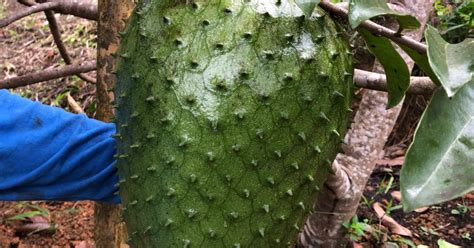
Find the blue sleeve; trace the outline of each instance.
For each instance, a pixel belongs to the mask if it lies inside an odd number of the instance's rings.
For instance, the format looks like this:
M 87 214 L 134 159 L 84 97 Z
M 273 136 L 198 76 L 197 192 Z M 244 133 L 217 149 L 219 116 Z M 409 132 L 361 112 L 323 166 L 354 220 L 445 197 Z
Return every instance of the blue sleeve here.
M 111 136 L 115 131 L 115 126 L 88 118 L 84 115 L 71 114 L 61 109 L 44 105 L 12 94 L 5 90 L 0 90 L 0 200 L 9 201 L 32 200 L 61 200 L 65 201 L 92 200 L 114 203 L 120 203 L 119 195 L 113 194 L 118 190 L 114 185 L 119 182 L 114 165 L 115 141 Z

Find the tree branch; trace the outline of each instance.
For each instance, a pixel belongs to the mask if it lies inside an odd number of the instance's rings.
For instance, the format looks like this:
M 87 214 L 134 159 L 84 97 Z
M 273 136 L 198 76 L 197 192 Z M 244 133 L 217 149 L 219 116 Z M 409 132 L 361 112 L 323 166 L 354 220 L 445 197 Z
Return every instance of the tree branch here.
M 63 42 L 62 41 L 60 32 L 56 19 L 52 10 L 46 10 L 45 13 L 53 38 L 54 41 L 58 49 L 61 56 L 67 65 L 73 64 L 72 63 L 72 61 Z M 87 82 L 94 83 L 95 85 L 96 81 L 95 79 L 84 74 L 77 74 L 77 76 Z
M 415 50 L 420 53 L 426 53 L 426 45 L 413 39 L 403 35 L 397 34 L 397 32 L 383 26 L 377 24 L 371 21 L 365 21 L 361 23 L 360 27 L 365 29 L 377 35 L 383 36 L 389 39 L 398 44 L 402 44 L 407 46 Z M 326 0 L 324 0 L 319 3 L 319 5 L 321 8 L 330 13 L 348 20 L 348 11 L 333 4 Z
M 378 73 L 355 69 L 354 78 L 354 83 L 357 87 L 366 88 L 379 91 L 387 91 L 387 84 L 386 75 Z M 410 85 L 407 91 L 407 94 L 418 95 L 431 95 L 437 87 L 431 80 L 429 77 L 410 77 Z
M 98 12 L 97 5 L 92 1 L 86 1 L 82 0 L 78 2 L 77 0 L 57 0 L 58 6 L 51 10 L 57 13 L 64 14 L 74 15 L 75 16 L 97 21 L 98 19 Z M 16 0 L 20 3 L 28 7 L 35 6 L 36 2 L 33 0 Z M 37 2 L 53 2 L 50 0 L 46 1 L 42 0 L 37 0 Z
M 63 14 L 68 14 L 83 18 L 90 20 L 98 21 L 98 11 L 97 4 L 93 4 L 93 3 L 89 1 L 67 0 L 58 0 L 60 4 L 57 8 L 54 9 L 55 12 Z
M 29 8 L 19 10 L 19 11 L 0 20 L 0 29 L 18 20 L 35 13 L 47 10 L 52 10 L 58 13 L 64 14 L 68 14 L 87 19 L 98 21 L 98 14 L 97 5 L 86 2 L 79 2 L 76 0 L 67 0 L 49 1 L 42 3 L 37 4 L 33 2 L 24 0 L 19 0 L 19 4 L 20 3 L 29 7 Z
M 58 5 L 59 7 L 59 2 L 45 2 L 47 3 L 37 4 L 32 6 L 28 8 L 19 10 L 13 14 L 6 17 L 2 19 L 0 19 L 0 28 L 7 26 L 15 21 L 35 13 L 56 8 Z
M 56 79 L 77 74 L 80 73 L 84 73 L 96 70 L 96 63 L 95 61 L 89 62 L 82 65 L 67 65 L 60 68 L 50 69 L 38 72 L 28 74 L 12 78 L 5 79 L 0 81 L 0 89 L 16 88 L 17 87 L 29 85 L 49 80 Z

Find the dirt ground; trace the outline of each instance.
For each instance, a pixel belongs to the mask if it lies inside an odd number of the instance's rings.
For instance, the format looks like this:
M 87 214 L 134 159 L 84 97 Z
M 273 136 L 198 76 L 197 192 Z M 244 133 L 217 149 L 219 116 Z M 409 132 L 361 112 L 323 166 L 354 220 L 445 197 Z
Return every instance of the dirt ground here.
M 465 196 L 443 204 L 432 206 L 422 212 L 403 213 L 400 207 L 400 203 L 394 196 L 399 189 L 399 172 L 406 146 L 396 145 L 387 149 L 387 157 L 380 161 L 367 186 L 357 214 L 357 218 L 348 223 L 348 228 L 353 247 L 414 247 L 421 244 L 431 247 L 438 247 L 437 242 L 441 239 L 462 247 L 474 247 L 474 193 Z M 93 202 L 47 202 L 37 201 L 35 202 L 0 202 L 0 248 L 21 247 L 72 247 L 81 248 L 94 247 L 93 238 Z M 48 28 L 46 20 L 41 12 L 0 30 L 0 78 L 11 77 L 63 65 Z M 74 76 L 69 78 L 56 80 L 14 90 L 23 96 L 51 105 L 69 109 L 69 104 L 65 97 L 68 92 L 81 106 L 90 117 L 95 114 L 95 85 L 85 82 Z M 73 60 L 78 63 L 95 58 L 96 40 L 96 32 L 95 23 L 68 16 L 57 16 L 63 32 L 62 36 Z M 412 237 L 395 234 L 394 230 L 382 223 L 372 207 L 378 202 L 385 211 L 386 215 L 391 216 L 397 223 L 411 231 Z M 0 0 L 0 18 L 22 7 L 13 0 Z M 95 76 L 93 72 L 89 76 Z
M 0 202 L 0 248 L 15 247 L 71 247 L 84 248 L 93 247 L 93 202 L 85 201 L 79 202 Z M 30 213 L 39 208 L 45 213 L 34 216 L 37 218 L 29 218 L 25 220 L 11 220 L 10 218 L 26 213 Z M 35 232 L 39 228 L 44 231 Z
M 399 186 L 400 164 L 393 165 L 385 165 L 381 162 L 373 172 L 364 192 L 364 197 L 361 201 L 357 213 L 358 219 L 362 222 L 366 219 L 377 234 L 366 234 L 357 241 L 365 247 L 381 247 L 389 241 L 397 243 L 401 247 L 413 247 L 409 244 L 418 245 L 422 244 L 431 247 L 438 247 L 437 243 L 439 239 L 444 240 L 456 245 L 467 248 L 474 247 L 474 209 L 474 193 L 468 194 L 462 197 L 442 204 L 431 206 L 425 209 L 419 209 L 423 212 L 416 212 L 404 213 L 398 200 L 392 196 L 394 192 L 399 192 Z M 380 220 L 375 213 L 373 209 L 373 204 L 377 202 L 383 206 L 387 213 L 387 209 L 394 209 L 387 214 L 395 219 L 399 224 L 407 228 L 413 233 L 413 237 L 406 237 L 394 234 L 391 229 L 387 230 L 387 226 L 380 225 Z M 385 158 L 384 161 L 396 162 L 396 160 Z

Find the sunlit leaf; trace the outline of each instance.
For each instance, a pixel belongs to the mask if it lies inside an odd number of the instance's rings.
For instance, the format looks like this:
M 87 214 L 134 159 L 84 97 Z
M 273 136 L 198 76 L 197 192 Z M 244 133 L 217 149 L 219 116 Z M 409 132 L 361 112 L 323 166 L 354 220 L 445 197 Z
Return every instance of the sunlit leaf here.
M 394 107 L 402 100 L 405 95 L 405 93 L 409 86 L 410 80 L 410 76 L 408 68 L 403 59 L 395 49 L 391 43 L 387 38 L 376 36 L 369 32 L 363 29 L 358 29 L 359 32 L 363 37 L 370 52 L 374 54 L 382 65 L 387 77 L 387 86 L 389 97 L 388 107 Z
M 311 16 L 317 4 L 319 4 L 320 0 L 297 0 L 295 1 L 298 6 L 303 12 L 307 17 Z
M 420 27 L 420 23 L 414 16 L 407 14 L 397 12 L 390 9 L 387 4 L 385 0 L 349 0 L 349 22 L 352 28 L 358 27 L 362 22 L 374 17 L 384 15 L 390 15 L 394 16 L 397 20 L 400 26 L 400 30 L 407 29 L 411 29 Z
M 415 135 L 414 140 L 407 153 L 401 172 L 401 187 L 404 210 L 409 211 L 420 207 L 443 202 L 460 196 L 474 189 L 474 80 L 470 80 L 454 97 L 449 98 L 443 88 L 439 88 L 435 93 L 427 109 L 423 115 Z
M 455 95 L 464 85 L 472 80 L 474 69 L 474 39 L 467 39 L 461 43 L 457 44 L 449 44 L 440 36 L 435 28 L 428 26 L 425 32 L 425 36 L 427 44 L 428 56 L 429 62 L 434 72 L 445 89 L 449 97 Z
M 463 248 L 460 246 L 458 246 L 450 243 L 442 239 L 439 239 L 437 242 L 437 243 L 439 247 L 440 248 Z

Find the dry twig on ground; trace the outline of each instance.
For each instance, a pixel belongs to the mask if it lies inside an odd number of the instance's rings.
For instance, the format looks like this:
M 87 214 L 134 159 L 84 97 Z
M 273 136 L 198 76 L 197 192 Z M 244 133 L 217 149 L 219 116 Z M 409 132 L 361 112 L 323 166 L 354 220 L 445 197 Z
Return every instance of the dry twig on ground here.
M 74 75 L 80 73 L 84 73 L 96 70 L 96 62 L 94 61 L 92 62 L 88 62 L 82 65 L 67 65 L 63 67 L 54 69 L 50 69 L 34 73 L 32 73 L 12 78 L 0 80 L 0 89 L 13 88 L 29 85 L 45 81 L 64 77 Z

